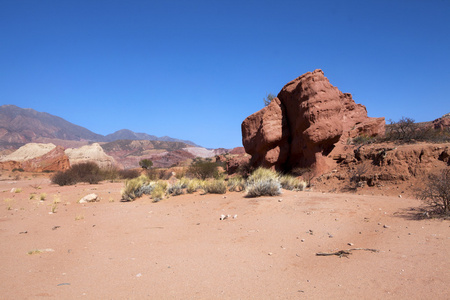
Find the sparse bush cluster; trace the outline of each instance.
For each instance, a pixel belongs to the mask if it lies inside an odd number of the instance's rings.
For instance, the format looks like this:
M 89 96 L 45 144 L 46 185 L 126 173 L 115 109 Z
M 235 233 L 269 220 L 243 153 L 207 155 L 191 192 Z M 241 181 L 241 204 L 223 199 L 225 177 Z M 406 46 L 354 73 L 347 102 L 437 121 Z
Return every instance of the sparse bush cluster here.
M 246 180 L 238 175 L 227 180 L 220 178 L 214 179 L 212 178 L 203 180 L 195 177 L 191 178 L 183 177 L 170 184 L 163 180 L 153 181 L 148 176 L 144 176 L 126 181 L 125 186 L 122 192 L 122 199 L 125 201 L 132 201 L 140 197 L 145 194 L 151 196 L 155 202 L 170 196 L 174 196 L 201 191 L 206 194 L 224 194 L 228 191 L 246 191 L 247 196 L 252 197 L 256 197 L 266 195 L 271 196 L 281 194 L 281 188 L 292 190 L 304 190 L 308 184 L 291 175 L 281 175 L 274 171 L 267 169 L 259 168 Z
M 390 124 L 386 125 L 386 133 L 384 139 L 381 139 L 381 141 L 393 141 L 398 142 L 409 143 L 415 141 L 442 142 L 446 142 L 450 141 L 450 132 L 448 129 L 440 130 L 435 129 L 429 126 L 421 126 L 420 124 L 416 123 L 414 119 L 406 117 L 402 117 L 399 121 L 395 122 L 396 121 L 389 120 Z
M 104 168 L 100 168 L 96 163 L 92 162 L 86 162 L 72 165 L 69 169 L 64 172 L 60 171 L 53 175 L 51 179 L 52 183 L 57 184 L 61 186 L 77 184 L 78 183 L 83 182 L 91 184 L 96 184 L 103 180 L 108 180 L 113 181 L 119 179 L 128 179 L 135 178 L 140 176 L 140 172 L 136 170 L 120 170 L 117 168 L 112 166 Z

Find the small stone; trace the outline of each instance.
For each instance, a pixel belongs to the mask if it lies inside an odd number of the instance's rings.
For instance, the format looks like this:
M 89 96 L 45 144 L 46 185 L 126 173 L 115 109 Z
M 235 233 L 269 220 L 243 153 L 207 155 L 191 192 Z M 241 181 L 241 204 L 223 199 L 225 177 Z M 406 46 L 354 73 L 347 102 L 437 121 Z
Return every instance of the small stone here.
M 305 239 L 301 239 L 301 242 L 305 242 Z
M 90 193 L 92 194 L 89 194 L 80 199 L 79 202 L 80 203 L 94 202 L 98 200 L 98 196 L 94 193 Z
M 238 216 L 236 213 L 233 217 L 233 219 L 236 219 Z
M 351 246 L 355 245 L 352 243 L 347 243 L 347 245 Z
M 399 198 L 402 198 L 402 195 L 398 195 Z
M 269 252 L 268 255 L 271 256 L 274 254 L 271 252 Z
M 283 200 L 282 199 L 278 199 L 278 202 L 282 202 Z
M 139 273 L 135 276 L 137 277 L 141 277 L 142 275 L 143 274 Z
M 391 226 L 385 225 L 383 225 L 383 228 L 389 228 Z

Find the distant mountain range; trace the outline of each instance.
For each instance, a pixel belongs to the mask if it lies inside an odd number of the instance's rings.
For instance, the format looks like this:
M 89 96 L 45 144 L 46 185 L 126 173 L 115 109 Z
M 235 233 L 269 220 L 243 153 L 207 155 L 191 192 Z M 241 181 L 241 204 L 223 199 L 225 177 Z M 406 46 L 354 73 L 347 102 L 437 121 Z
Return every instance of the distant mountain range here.
M 104 136 L 93 132 L 83 127 L 76 125 L 56 116 L 43 112 L 39 112 L 29 108 L 24 109 L 13 105 L 2 105 L 0 108 L 0 146 L 20 146 L 27 143 L 34 142 L 40 142 L 52 140 L 75 141 L 102 142 L 112 142 L 118 140 L 145 140 L 171 142 L 179 142 L 193 146 L 198 146 L 192 141 L 176 139 L 167 136 L 159 137 L 143 133 L 136 133 L 130 130 L 126 129 L 119 130 L 111 134 Z

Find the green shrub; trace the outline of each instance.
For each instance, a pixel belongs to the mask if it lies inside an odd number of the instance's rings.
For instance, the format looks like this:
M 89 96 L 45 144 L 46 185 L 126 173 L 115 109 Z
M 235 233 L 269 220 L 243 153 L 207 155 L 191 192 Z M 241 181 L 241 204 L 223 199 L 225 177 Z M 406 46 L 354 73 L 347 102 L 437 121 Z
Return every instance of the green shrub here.
M 204 188 L 206 193 L 219 194 L 225 194 L 227 190 L 227 185 L 225 181 L 220 179 L 214 179 L 216 180 L 208 181 L 207 181 Z
M 247 180 L 246 193 L 248 197 L 271 196 L 277 195 L 281 194 L 281 185 L 279 179 L 279 175 L 274 171 L 269 169 L 259 168 L 251 174 Z
M 291 175 L 284 175 L 280 177 L 280 183 L 282 188 L 288 190 L 293 190 L 302 191 L 306 188 L 307 184 L 305 181 L 300 180 L 297 178 Z
M 153 166 L 153 162 L 149 159 L 144 159 L 140 161 L 139 160 L 139 165 L 144 169 L 149 169 Z

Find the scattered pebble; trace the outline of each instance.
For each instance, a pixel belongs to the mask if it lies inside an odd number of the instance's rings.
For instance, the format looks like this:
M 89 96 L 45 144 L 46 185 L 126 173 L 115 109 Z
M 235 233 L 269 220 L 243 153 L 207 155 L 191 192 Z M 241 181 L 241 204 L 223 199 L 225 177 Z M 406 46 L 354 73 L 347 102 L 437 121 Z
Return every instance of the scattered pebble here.
M 282 199 L 278 199 L 278 202 L 282 202 L 284 200 Z
M 139 273 L 135 276 L 137 277 L 141 277 L 142 275 L 143 274 Z
M 347 243 L 347 245 L 351 246 L 355 245 L 352 243 Z
M 385 225 L 383 225 L 383 228 L 389 228 L 391 226 Z
M 269 252 L 268 255 L 271 256 L 274 254 L 271 252 Z
M 301 242 L 305 242 L 305 239 L 301 239 Z

